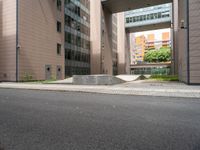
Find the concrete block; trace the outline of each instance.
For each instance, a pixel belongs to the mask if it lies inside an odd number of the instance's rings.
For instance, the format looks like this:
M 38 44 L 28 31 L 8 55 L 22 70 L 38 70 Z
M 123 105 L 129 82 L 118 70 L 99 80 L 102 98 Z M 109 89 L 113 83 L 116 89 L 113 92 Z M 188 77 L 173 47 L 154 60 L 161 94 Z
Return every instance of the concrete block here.
M 122 80 L 113 76 L 109 75 L 74 75 L 73 78 L 73 84 L 78 85 L 111 85 L 118 84 L 126 82 Z

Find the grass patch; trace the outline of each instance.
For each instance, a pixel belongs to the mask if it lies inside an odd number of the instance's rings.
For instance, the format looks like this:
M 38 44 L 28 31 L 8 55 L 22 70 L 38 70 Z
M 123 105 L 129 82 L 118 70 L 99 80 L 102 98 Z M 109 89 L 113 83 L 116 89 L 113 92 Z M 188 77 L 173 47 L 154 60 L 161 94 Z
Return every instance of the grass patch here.
M 153 75 L 148 79 L 151 79 L 161 81 L 179 81 L 178 76 L 168 75 Z
M 20 83 L 25 83 L 38 84 L 45 84 L 50 83 L 54 81 L 57 81 L 55 80 L 38 80 L 34 81 L 23 81 Z

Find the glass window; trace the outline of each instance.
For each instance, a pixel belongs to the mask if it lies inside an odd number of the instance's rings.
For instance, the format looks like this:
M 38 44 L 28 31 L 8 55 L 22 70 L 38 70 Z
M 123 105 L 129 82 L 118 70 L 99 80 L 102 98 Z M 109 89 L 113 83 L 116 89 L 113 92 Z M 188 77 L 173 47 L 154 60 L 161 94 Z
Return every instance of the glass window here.
M 57 44 L 57 55 L 61 55 L 61 44 Z
M 126 18 L 126 22 L 129 23 L 129 18 Z
M 62 1 L 61 0 L 57 0 L 57 8 L 60 12 L 61 11 L 62 3 Z
M 57 32 L 61 32 L 61 22 L 57 21 Z
M 136 22 L 136 18 L 134 16 L 133 18 L 133 22 Z
M 133 22 L 132 16 L 130 19 L 130 23 Z

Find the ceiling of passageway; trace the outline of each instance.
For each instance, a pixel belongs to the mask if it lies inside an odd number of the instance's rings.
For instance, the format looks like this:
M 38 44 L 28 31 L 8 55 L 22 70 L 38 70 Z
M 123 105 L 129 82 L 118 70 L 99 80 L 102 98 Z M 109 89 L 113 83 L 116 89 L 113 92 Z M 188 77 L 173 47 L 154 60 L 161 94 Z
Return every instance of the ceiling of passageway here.
M 152 6 L 162 4 L 173 2 L 173 0 L 101 0 L 104 7 L 105 7 L 113 13 L 121 12 L 141 8 Z

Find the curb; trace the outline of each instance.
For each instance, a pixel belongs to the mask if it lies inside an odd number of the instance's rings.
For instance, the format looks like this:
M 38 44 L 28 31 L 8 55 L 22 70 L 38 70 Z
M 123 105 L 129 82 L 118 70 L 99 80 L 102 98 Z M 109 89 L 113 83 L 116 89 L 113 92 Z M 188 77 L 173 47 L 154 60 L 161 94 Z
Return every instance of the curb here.
M 200 90 L 186 90 L 182 89 L 176 90 L 175 91 L 172 89 L 155 89 L 157 90 L 138 88 L 129 88 L 109 87 L 105 87 L 107 86 L 99 87 L 84 86 L 80 87 L 76 86 L 71 86 L 70 88 L 69 84 L 67 87 L 58 85 L 56 86 L 39 85 L 38 84 L 36 88 L 35 85 L 27 85 L 23 84 L 15 85 L 11 85 L 7 84 L 9 85 L 0 85 L 0 89 L 13 89 L 32 90 L 49 91 L 68 92 L 76 92 L 89 93 L 104 94 L 119 95 L 146 96 L 166 97 L 170 97 L 189 98 L 200 98 Z

